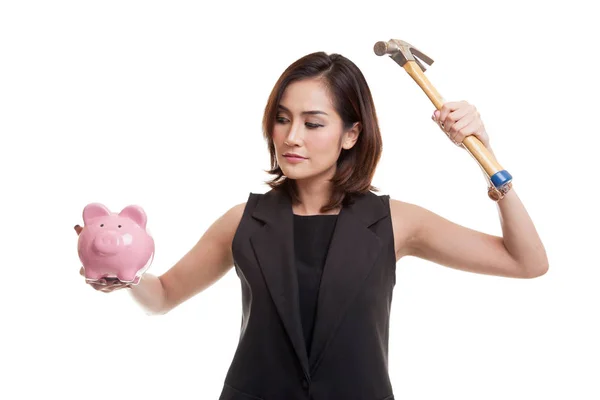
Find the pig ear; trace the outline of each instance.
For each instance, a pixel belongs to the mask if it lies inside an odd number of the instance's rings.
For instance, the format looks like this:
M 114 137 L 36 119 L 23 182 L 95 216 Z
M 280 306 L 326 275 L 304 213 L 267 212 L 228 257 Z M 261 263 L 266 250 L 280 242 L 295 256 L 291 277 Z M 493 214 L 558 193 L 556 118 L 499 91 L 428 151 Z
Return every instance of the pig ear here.
M 99 217 L 107 216 L 111 214 L 110 210 L 102 204 L 98 203 L 91 203 L 86 206 L 83 211 L 83 216 L 84 224 L 86 225 L 93 219 Z
M 147 217 L 144 211 L 141 207 L 135 205 L 131 205 L 124 208 L 119 214 L 120 216 L 128 218 L 132 220 L 144 229 L 146 229 Z

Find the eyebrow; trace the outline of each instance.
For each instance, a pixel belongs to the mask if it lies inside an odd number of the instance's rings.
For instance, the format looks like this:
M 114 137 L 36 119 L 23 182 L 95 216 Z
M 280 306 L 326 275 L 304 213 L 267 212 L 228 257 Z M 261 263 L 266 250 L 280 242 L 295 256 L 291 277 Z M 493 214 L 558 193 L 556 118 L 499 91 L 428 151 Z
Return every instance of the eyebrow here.
M 307 111 L 304 111 L 300 114 L 303 115 L 316 115 L 318 114 L 329 115 L 323 111 L 317 110 L 311 110 Z M 285 111 L 290 112 L 290 110 L 284 106 L 282 105 L 280 105 L 277 107 Z

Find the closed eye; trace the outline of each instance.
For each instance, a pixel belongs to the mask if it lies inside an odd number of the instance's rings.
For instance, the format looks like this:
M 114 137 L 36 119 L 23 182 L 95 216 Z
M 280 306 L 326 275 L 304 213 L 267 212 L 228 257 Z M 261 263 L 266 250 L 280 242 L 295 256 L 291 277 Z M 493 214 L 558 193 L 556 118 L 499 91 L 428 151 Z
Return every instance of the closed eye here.
M 323 127 L 323 125 L 319 124 L 309 123 L 311 122 L 306 122 L 305 125 L 307 128 L 312 129 L 316 129 L 320 127 Z M 285 118 L 281 117 L 277 117 L 276 120 L 277 123 L 281 124 L 285 124 L 289 122 L 289 120 Z

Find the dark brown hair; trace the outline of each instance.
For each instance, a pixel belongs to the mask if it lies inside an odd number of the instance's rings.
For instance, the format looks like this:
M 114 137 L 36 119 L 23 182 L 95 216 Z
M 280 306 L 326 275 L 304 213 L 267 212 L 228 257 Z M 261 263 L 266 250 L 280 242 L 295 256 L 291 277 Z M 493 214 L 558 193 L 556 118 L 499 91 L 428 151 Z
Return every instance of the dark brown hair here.
M 341 117 L 345 130 L 350 129 L 355 122 L 361 122 L 362 129 L 355 145 L 349 150 L 343 149 L 337 161 L 336 173 L 331 181 L 333 185 L 332 195 L 328 203 L 320 211 L 325 212 L 335 209 L 343 204 L 350 204 L 353 195 L 379 190 L 370 185 L 382 152 L 382 142 L 374 104 L 370 90 L 360 69 L 350 60 L 339 54 L 327 54 L 323 52 L 315 52 L 298 59 L 283 72 L 271 92 L 264 112 L 262 124 L 263 134 L 267 141 L 270 154 L 271 168 L 265 172 L 276 176 L 266 182 L 271 188 L 286 191 L 295 204 L 299 201 L 294 180 L 286 178 L 277 163 L 272 134 L 280 100 L 287 86 L 292 82 L 312 78 L 320 78 L 325 83 L 336 111 Z

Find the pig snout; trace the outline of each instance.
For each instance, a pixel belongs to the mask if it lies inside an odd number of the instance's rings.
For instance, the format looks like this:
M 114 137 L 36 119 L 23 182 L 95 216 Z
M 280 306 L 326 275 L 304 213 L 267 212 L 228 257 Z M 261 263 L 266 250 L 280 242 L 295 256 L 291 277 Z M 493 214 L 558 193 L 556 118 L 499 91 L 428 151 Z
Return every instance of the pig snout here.
M 123 245 L 123 240 L 122 235 L 118 234 L 115 232 L 102 232 L 95 237 L 93 242 L 93 246 L 97 253 L 104 255 L 113 255 L 118 253 L 121 249 Z

